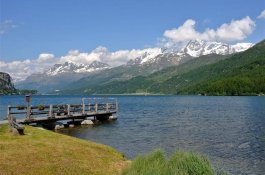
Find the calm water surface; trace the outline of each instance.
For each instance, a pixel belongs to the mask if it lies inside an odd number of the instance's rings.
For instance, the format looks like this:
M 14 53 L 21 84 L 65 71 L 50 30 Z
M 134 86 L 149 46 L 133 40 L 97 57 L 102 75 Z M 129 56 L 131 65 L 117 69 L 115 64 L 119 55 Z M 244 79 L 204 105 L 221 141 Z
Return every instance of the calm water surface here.
M 265 174 L 265 97 L 210 97 L 188 96 L 149 96 L 145 97 L 135 96 L 118 96 L 120 108 L 117 121 L 89 127 L 80 127 L 72 129 L 66 129 L 59 132 L 84 139 L 90 140 L 109 145 L 123 152 L 128 158 L 133 159 L 138 155 L 147 153 L 157 148 L 163 148 L 168 156 L 177 149 L 200 152 L 205 155 L 217 166 L 232 174 Z M 50 104 L 81 103 L 81 96 L 36 96 L 32 98 L 32 104 Z M 24 97 L 18 96 L 0 96 L 0 111 L 2 120 L 6 115 L 6 106 L 9 104 L 15 105 L 24 103 Z

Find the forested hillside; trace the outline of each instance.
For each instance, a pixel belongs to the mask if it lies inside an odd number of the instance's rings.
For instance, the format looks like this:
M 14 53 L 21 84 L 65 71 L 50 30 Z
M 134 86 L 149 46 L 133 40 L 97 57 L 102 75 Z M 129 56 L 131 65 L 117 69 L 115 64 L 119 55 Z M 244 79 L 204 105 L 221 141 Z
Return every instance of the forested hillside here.
M 112 94 L 135 93 L 169 94 L 191 94 L 214 95 L 256 95 L 265 93 L 265 40 L 244 52 L 235 54 L 227 59 L 223 59 L 227 57 L 209 55 L 204 57 L 192 60 L 184 64 L 159 71 L 146 77 L 141 76 L 133 78 L 127 81 L 117 82 L 112 82 L 108 84 L 91 89 L 87 92 L 93 94 Z

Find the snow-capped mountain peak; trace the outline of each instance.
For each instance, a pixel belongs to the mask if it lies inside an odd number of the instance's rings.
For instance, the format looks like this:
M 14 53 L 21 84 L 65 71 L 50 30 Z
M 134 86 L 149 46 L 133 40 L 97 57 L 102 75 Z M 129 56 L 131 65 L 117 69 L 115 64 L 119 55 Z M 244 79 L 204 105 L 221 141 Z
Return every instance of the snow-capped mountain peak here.
M 183 52 L 185 55 L 185 53 L 193 57 L 197 57 L 201 55 L 206 44 L 206 42 L 201 40 L 192 40 L 188 42 L 188 44 L 179 52 Z
M 111 67 L 108 64 L 97 61 L 93 61 L 92 63 L 88 65 L 75 63 L 70 61 L 69 61 L 62 64 L 56 64 L 48 70 L 48 71 L 44 73 L 49 76 L 55 76 L 59 74 L 68 73 L 85 73 L 97 71 L 109 68 Z
M 253 46 L 255 44 L 247 43 L 239 43 L 234 45 L 230 45 L 225 43 L 219 42 L 204 41 L 202 40 L 197 39 L 195 40 L 190 40 L 182 49 L 176 50 L 176 48 L 156 48 L 147 50 L 140 56 L 134 59 L 130 60 L 127 64 L 128 65 L 145 65 L 153 63 L 157 63 L 158 64 L 164 62 L 162 61 L 167 61 L 171 60 L 172 64 L 179 64 L 180 61 L 184 61 L 181 59 L 189 57 L 194 58 L 199 57 L 203 55 L 215 54 L 222 55 L 226 55 L 244 51 Z
M 232 50 L 234 50 L 234 52 L 242 52 L 255 45 L 251 43 L 238 43 L 236 44 L 231 46 Z
M 224 55 L 231 54 L 244 51 L 253 46 L 253 44 L 249 43 L 239 43 L 234 45 L 230 45 L 225 43 L 219 42 L 214 42 L 199 40 L 192 40 L 188 42 L 188 43 L 180 52 L 182 55 L 187 54 L 193 57 L 198 57 L 204 55 L 213 54 Z
M 159 49 L 155 49 L 150 52 L 146 52 L 140 57 L 142 57 L 141 61 L 141 65 L 142 64 L 149 61 L 154 58 L 158 55 L 162 53 L 162 49 L 158 48 Z
M 97 61 L 93 61 L 90 65 L 87 66 L 90 68 L 95 68 L 93 69 L 102 68 L 106 68 L 111 67 L 107 64 L 102 62 Z
M 139 65 L 148 63 L 153 62 L 155 62 L 155 58 L 159 55 L 162 54 L 162 49 L 160 48 L 150 48 L 148 49 L 144 49 L 144 52 L 139 56 L 135 58 L 128 61 L 127 64 L 128 65 Z

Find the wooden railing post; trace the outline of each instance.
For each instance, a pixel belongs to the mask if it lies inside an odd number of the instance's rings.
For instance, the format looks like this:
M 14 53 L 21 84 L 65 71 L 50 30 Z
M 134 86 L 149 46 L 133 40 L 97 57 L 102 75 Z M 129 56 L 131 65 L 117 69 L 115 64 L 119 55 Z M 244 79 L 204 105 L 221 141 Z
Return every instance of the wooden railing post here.
M 27 117 L 26 117 L 29 121 L 31 118 L 31 106 L 29 104 L 27 107 Z
M 95 111 L 97 114 L 98 110 L 98 104 L 96 102 L 95 107 Z
M 11 111 L 11 107 L 12 106 L 8 105 L 7 116 L 9 124 L 9 131 L 12 132 L 12 120 L 11 122 L 12 118 L 10 112 L 11 112 L 10 109 Z
M 118 102 L 116 98 L 116 112 L 118 112 Z
M 14 131 L 13 130 L 13 117 L 14 116 L 10 115 L 10 132 Z
M 49 108 L 49 117 L 53 117 L 53 105 L 50 105 Z
M 7 119 L 10 114 L 11 110 L 11 106 L 9 104 L 8 106 L 7 115 Z

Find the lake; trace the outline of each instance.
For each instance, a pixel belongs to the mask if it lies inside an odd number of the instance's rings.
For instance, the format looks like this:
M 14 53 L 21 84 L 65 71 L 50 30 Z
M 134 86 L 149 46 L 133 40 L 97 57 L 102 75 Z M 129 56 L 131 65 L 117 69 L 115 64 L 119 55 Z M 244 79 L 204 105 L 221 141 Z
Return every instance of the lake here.
M 155 149 L 160 148 L 164 150 L 169 156 L 177 149 L 199 152 L 205 155 L 212 161 L 214 165 L 232 174 L 264 174 L 265 170 L 265 97 L 213 97 L 191 96 L 117 96 L 119 104 L 118 120 L 113 122 L 109 122 L 98 125 L 61 130 L 60 133 L 109 145 L 124 153 L 128 158 L 132 159 L 141 154 L 145 154 Z M 82 96 L 33 96 L 31 100 L 31 104 L 54 104 L 81 103 Z M 0 119 L 6 118 L 6 108 L 8 104 L 15 105 L 24 104 L 25 100 L 23 96 L 0 96 Z

